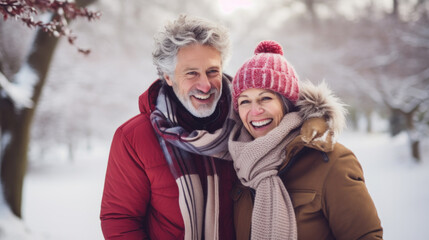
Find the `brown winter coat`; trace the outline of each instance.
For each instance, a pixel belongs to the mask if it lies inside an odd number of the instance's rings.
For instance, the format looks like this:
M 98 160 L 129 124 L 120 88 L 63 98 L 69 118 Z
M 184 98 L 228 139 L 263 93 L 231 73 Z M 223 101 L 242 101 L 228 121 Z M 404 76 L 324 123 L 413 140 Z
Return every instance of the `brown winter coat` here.
M 365 239 L 382 239 L 383 230 L 374 204 L 365 185 L 363 173 L 361 166 L 352 152 L 342 145 L 334 142 L 334 132 L 329 130 L 331 124 L 322 116 L 321 118 L 311 118 L 305 121 L 300 131 L 300 135 L 289 144 L 286 150 L 286 160 L 279 173 L 291 197 L 295 212 L 298 231 L 298 240 L 305 240 L 338 239 L 342 240 Z M 235 202 L 234 207 L 234 222 L 238 240 L 249 239 L 250 235 L 251 218 L 253 203 L 251 189 L 238 184 L 232 192 L 232 196 Z

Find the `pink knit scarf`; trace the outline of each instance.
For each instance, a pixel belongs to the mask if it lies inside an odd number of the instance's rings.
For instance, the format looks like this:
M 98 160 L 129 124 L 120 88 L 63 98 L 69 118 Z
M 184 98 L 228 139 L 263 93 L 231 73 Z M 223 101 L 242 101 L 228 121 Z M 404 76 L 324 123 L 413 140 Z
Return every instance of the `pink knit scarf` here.
M 281 179 L 277 174 L 280 166 L 285 160 L 285 147 L 298 135 L 299 131 L 293 131 L 302 125 L 303 120 L 296 111 L 285 115 L 280 124 L 266 135 L 258 138 L 252 141 L 252 138 L 242 124 L 237 124 L 230 135 L 228 145 L 230 153 L 234 161 L 234 167 L 242 184 L 256 190 L 254 205 L 252 215 L 251 239 L 297 239 L 297 229 L 295 216 L 293 206 L 288 193 Z

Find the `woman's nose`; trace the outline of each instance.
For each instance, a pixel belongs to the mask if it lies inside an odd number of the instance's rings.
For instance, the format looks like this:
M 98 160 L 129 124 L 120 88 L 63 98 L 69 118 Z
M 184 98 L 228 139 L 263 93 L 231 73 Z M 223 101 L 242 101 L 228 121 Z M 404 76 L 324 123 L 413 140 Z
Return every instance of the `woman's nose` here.
M 253 103 L 255 104 L 252 104 L 251 110 L 251 114 L 254 115 L 258 115 L 262 113 L 263 111 L 263 109 L 261 105 L 257 103 Z

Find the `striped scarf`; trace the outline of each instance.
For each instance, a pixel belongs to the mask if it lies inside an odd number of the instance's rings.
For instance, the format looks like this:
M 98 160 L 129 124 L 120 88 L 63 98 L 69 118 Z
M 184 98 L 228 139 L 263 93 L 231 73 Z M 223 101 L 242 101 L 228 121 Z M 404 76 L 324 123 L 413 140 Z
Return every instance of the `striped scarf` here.
M 184 221 L 185 233 L 184 239 L 198 240 L 203 238 L 208 239 L 219 239 L 219 181 L 214 161 L 221 159 L 231 159 L 227 150 L 228 138 L 229 133 L 234 125 L 234 121 L 227 116 L 222 127 L 212 132 L 205 130 L 199 130 L 187 131 L 184 127 L 179 125 L 178 116 L 183 116 L 183 112 L 178 113 L 178 104 L 177 99 L 173 99 L 168 92 L 167 86 L 162 86 L 159 92 L 156 105 L 156 109 L 151 113 L 151 121 L 172 174 L 176 181 L 179 191 L 179 206 Z M 206 197 L 204 193 L 201 180 L 196 168 L 196 161 L 202 161 L 207 174 L 206 182 L 207 186 Z M 222 98 L 226 100 L 226 106 L 232 111 L 230 105 L 231 98 L 228 80 L 223 79 L 223 87 Z M 221 103 L 218 103 L 218 109 Z

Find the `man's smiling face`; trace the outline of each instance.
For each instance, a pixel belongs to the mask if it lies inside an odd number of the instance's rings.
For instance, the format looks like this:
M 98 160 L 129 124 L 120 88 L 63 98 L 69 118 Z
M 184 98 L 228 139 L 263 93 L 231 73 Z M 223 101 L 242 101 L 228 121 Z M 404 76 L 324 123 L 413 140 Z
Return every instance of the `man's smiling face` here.
M 173 78 L 167 75 L 164 75 L 168 85 L 172 87 L 176 95 L 180 101 L 190 113 L 197 117 L 209 117 L 215 110 L 217 103 L 220 98 L 222 91 L 222 67 L 221 54 L 215 48 L 198 44 L 193 44 L 191 45 L 180 48 L 177 54 L 177 62 Z

